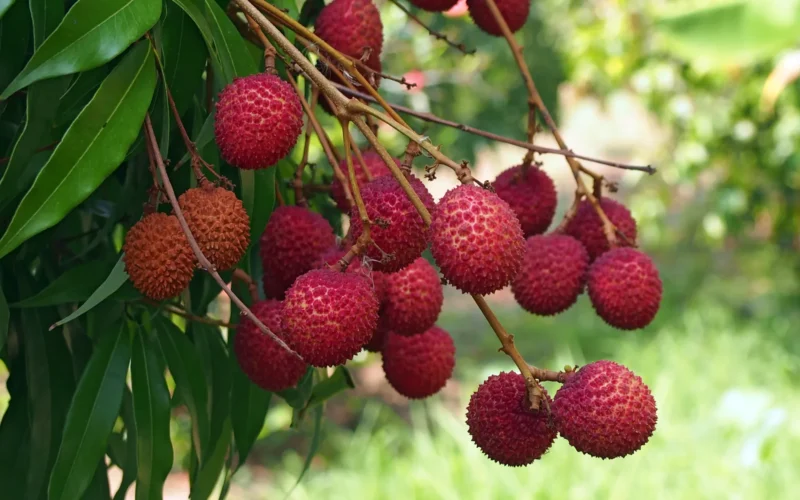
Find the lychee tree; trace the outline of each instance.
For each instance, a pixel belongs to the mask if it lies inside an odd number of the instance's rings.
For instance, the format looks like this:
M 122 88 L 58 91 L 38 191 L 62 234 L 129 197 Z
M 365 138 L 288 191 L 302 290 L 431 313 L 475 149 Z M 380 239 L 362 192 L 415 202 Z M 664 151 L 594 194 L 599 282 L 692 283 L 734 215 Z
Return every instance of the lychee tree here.
M 384 80 L 407 81 L 382 72 L 383 29 L 378 8 L 371 0 L 320 1 L 210 0 L 22 0 L 1 3 L 0 146 L 9 151 L 0 178 L 0 350 L 10 373 L 7 385 L 11 400 L 0 424 L 0 481 L 8 498 L 110 498 L 106 468 L 112 465 L 124 470 L 118 499 L 135 483 L 136 498 L 159 498 L 174 458 L 170 434 L 170 413 L 185 410 L 191 421 L 189 470 L 192 498 L 207 498 L 221 480 L 221 498 L 254 445 L 273 396 L 293 407 L 295 428 L 311 420 L 314 434 L 306 469 L 316 449 L 325 400 L 353 386 L 345 364 L 363 349 L 380 354 L 387 380 L 400 394 L 415 400 L 436 394 L 452 375 L 457 356 L 451 335 L 437 324 L 445 284 L 471 296 L 518 371 L 491 375 L 471 398 L 465 416 L 473 441 L 491 459 L 510 466 L 528 465 L 541 457 L 560 433 L 578 451 L 601 458 L 621 457 L 639 451 L 656 429 L 656 403 L 641 378 L 610 360 L 556 371 L 535 366 L 524 358 L 483 297 L 510 285 L 521 307 L 535 315 L 565 312 L 586 288 L 600 318 L 618 329 L 644 329 L 657 313 L 663 288 L 655 265 L 636 244 L 636 221 L 625 207 L 605 196 L 616 188 L 587 165 L 594 162 L 653 174 L 651 166 L 625 165 L 579 155 L 567 147 L 537 89 L 514 33 L 523 28 L 531 4 L 524 0 L 469 0 L 470 15 L 481 30 L 506 40 L 527 89 L 525 140 L 515 140 L 428 114 L 416 117 L 524 148 L 528 153 L 494 180 L 475 178 L 467 162 L 454 159 L 403 119 L 414 111 L 389 104 L 377 89 Z M 575 202 L 555 226 L 555 185 L 534 155 L 561 154 L 575 181 Z M 460 183 L 436 202 L 427 187 L 441 168 L 453 170 Z M 381 123 L 407 138 L 406 150 L 394 157 L 378 138 Z M 534 143 L 540 126 L 549 129 L 560 146 L 555 150 Z M 418 0 L 413 5 L 436 13 L 449 9 L 455 2 Z M 309 164 L 310 141 L 320 143 L 328 165 Z M 221 293 L 231 304 L 230 320 L 221 318 L 217 309 Z M 540 384 L 545 380 L 564 384 L 551 398 Z M 340 151 L 330 139 L 331 129 L 342 136 Z M 429 247 L 435 264 L 421 257 Z

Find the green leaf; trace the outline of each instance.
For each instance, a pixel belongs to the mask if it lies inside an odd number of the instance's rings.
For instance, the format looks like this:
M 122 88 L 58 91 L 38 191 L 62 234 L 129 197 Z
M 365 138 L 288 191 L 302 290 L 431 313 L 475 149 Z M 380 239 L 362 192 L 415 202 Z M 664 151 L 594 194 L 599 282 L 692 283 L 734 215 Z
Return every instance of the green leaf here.
M 29 0 L 33 29 L 34 48 L 38 48 L 47 37 L 52 33 L 64 16 L 64 4 L 63 0 Z
M 255 62 L 248 53 L 247 45 L 236 28 L 220 6 L 212 0 L 205 0 L 205 14 L 211 29 L 213 40 L 218 53 L 213 55 L 218 71 L 226 84 L 231 82 L 234 77 L 251 75 L 257 72 L 257 68 Z
M 310 407 L 321 403 L 338 393 L 345 390 L 354 388 L 355 385 L 349 371 L 343 366 L 339 366 L 330 377 L 321 381 L 313 387 L 307 406 Z
M 231 385 L 231 374 L 229 369 L 230 363 L 226 346 L 221 334 L 219 327 L 197 323 L 191 325 L 195 344 L 203 366 L 205 370 L 207 384 L 210 390 L 209 401 L 210 426 L 209 435 L 209 442 L 216 442 L 222 430 L 224 420 L 228 417 L 230 409 Z
M 293 408 L 297 410 L 301 410 L 307 407 L 308 402 L 311 396 L 313 388 L 313 368 L 309 366 L 306 371 L 303 377 L 295 388 L 287 389 L 276 393 L 283 399 Z
M 112 63 L 75 75 L 72 80 L 69 87 L 61 97 L 58 105 L 56 117 L 57 125 L 59 126 L 71 123 L 80 111 L 88 102 L 96 90 L 108 74 Z
M 51 282 L 41 291 L 33 295 L 11 305 L 11 307 L 20 308 L 42 307 L 87 300 L 103 282 L 112 268 L 112 262 L 107 260 L 89 261 L 89 262 L 70 268 L 60 276 Z
M 86 489 L 85 493 L 81 498 L 84 500 L 110 500 L 110 488 L 107 468 L 104 460 L 102 457 L 98 462 L 91 482 Z
M 71 314 L 60 320 L 50 327 L 51 331 L 55 327 L 63 325 L 81 316 L 92 309 L 118 290 L 128 279 L 128 274 L 125 272 L 123 259 L 121 256 L 114 267 L 102 283 L 89 297 L 80 307 Z
M 210 26 L 204 15 L 204 0 L 170 0 L 180 7 L 192 20 L 206 43 L 209 53 L 213 54 L 214 52 L 213 40 Z
M 124 500 L 129 487 L 136 480 L 137 474 L 137 432 L 133 406 L 133 397 L 131 392 L 126 386 L 124 389 L 121 415 L 125 426 L 126 437 L 120 450 L 119 456 L 115 457 L 123 467 L 123 476 L 120 484 L 114 496 L 114 500 Z M 118 435 L 112 434 L 109 439 L 109 449 L 111 449 L 111 439 Z
M 15 0 L 0 0 L 0 19 L 4 15 L 7 10 L 14 4 Z
M 130 356 L 130 337 L 127 326 L 123 325 L 114 333 L 109 332 L 100 339 L 80 380 L 67 417 L 63 439 L 49 483 L 49 500 L 79 499 L 89 485 L 98 462 L 104 455 L 107 440 L 119 412 Z
M 0 281 L 0 350 L 1 352 L 7 340 L 9 327 L 10 317 L 9 309 L 7 303 L 2 287 L 2 281 Z
M 141 499 L 160 498 L 167 475 L 172 467 L 173 453 L 169 432 L 170 418 L 170 395 L 157 356 L 157 352 L 143 330 L 140 329 L 134 337 L 131 364 L 131 372 L 133 403 L 137 434 L 136 438 L 137 464 L 136 498 Z
M 238 462 L 237 469 L 244 465 L 248 455 L 264 424 L 272 393 L 262 389 L 250 381 L 240 368 L 234 356 L 230 356 L 233 374 L 231 404 L 230 412 L 235 443 L 238 455 Z
M 312 26 L 319 14 L 325 6 L 324 0 L 309 0 L 304 2 L 299 15 L 298 22 L 306 26 Z
M 9 7 L 5 6 L 8 10 L 0 21 L 0 53 L 4 57 L 0 57 L 0 88 L 4 88 L 23 67 L 28 57 L 27 50 L 29 41 L 32 37 L 30 13 L 25 2 L 19 2 Z
M 24 357 L 19 356 L 8 365 L 9 371 L 9 376 L 6 382 L 6 387 L 10 396 L 10 401 L 0 424 L 0 450 L 13 450 L 12 453 L 0 453 L 0 485 L 3 485 L 2 496 L 10 498 L 26 498 L 26 481 L 20 479 L 27 477 L 27 467 L 29 462 L 30 448 L 30 432 L 28 420 L 28 392 L 26 387 Z
M 23 69 L 0 96 L 3 99 L 34 82 L 51 77 L 70 74 L 98 67 L 119 55 L 157 22 L 161 14 L 162 0 L 78 0 L 68 12 L 61 23 L 34 54 Z
M 231 437 L 231 423 L 230 418 L 226 418 L 223 423 L 222 431 L 219 438 L 216 442 L 210 455 L 199 471 L 196 478 L 191 487 L 190 497 L 194 500 L 205 500 L 210 496 L 218 480 L 225 462 L 225 458 L 230 447 Z
M 207 50 L 200 32 L 189 16 L 182 10 L 168 2 L 166 15 L 161 24 L 162 63 L 166 81 L 180 114 L 184 113 L 190 104 L 195 91 L 200 84 L 207 56 Z
M 308 470 L 314 457 L 318 451 L 321 440 L 323 406 L 320 405 L 315 408 L 314 413 L 314 425 L 312 439 L 308 453 L 302 469 L 292 490 L 301 482 L 305 474 Z M 291 491 L 287 496 L 287 497 L 291 497 Z
M 155 86 L 154 59 L 148 43 L 142 42 L 136 46 L 103 82 L 92 100 L 83 110 L 70 127 L 46 164 L 21 202 L 6 232 L 0 241 L 0 257 L 4 256 L 30 237 L 56 224 L 71 210 L 90 195 L 121 163 L 128 149 L 138 134 Z
M 255 171 L 241 169 L 240 174 L 242 194 L 242 202 L 250 217 L 251 229 L 250 241 L 252 246 L 257 243 L 267 223 L 275 205 L 275 182 L 276 168 L 268 168 Z M 279 164 L 285 161 L 281 160 Z
M 194 142 L 199 152 L 214 139 L 214 129 L 215 109 L 212 108 L 211 113 L 209 113 L 202 125 L 200 130 L 194 139 Z M 180 166 L 190 159 L 191 154 L 187 152 L 176 165 Z

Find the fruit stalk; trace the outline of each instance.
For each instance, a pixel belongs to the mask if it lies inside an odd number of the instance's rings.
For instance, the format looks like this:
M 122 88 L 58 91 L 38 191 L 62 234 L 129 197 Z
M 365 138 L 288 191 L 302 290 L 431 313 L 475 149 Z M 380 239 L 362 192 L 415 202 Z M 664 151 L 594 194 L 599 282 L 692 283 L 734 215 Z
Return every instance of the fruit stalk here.
M 352 142 L 352 137 L 349 130 L 349 122 L 345 119 L 340 119 L 340 125 L 342 130 L 343 140 L 343 147 L 345 154 L 345 160 L 347 165 L 350 185 L 363 229 L 355 243 L 349 250 L 345 256 L 340 259 L 338 265 L 341 272 L 345 271 L 353 258 L 361 253 L 368 248 L 372 241 L 370 232 L 371 224 L 361 193 L 354 167 L 351 149 Z

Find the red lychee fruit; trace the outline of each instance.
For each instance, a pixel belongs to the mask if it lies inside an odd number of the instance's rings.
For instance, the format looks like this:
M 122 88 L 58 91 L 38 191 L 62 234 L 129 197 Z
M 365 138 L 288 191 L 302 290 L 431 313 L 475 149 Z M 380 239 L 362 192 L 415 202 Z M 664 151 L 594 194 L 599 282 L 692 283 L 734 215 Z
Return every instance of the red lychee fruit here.
M 602 223 L 596 211 L 589 201 L 584 200 L 579 203 L 578 209 L 574 216 L 565 227 L 565 232 L 580 241 L 587 250 L 591 262 L 609 249 L 609 244 L 603 229 Z M 609 219 L 627 238 L 617 235 L 617 241 L 619 246 L 628 246 L 627 241 L 636 242 L 637 230 L 636 223 L 628 209 L 620 203 L 608 198 L 601 198 L 599 204 Z
M 293 387 L 298 383 L 305 373 L 307 365 L 264 333 L 248 318 L 248 317 L 243 316 L 238 327 L 234 342 L 234 350 L 241 369 L 250 380 L 263 389 L 269 391 L 279 391 Z M 283 302 L 272 300 L 266 300 L 254 303 L 250 310 L 266 327 L 282 340 L 287 341 L 281 323 Z
M 528 399 L 524 377 L 518 373 L 502 372 L 485 380 L 471 397 L 467 409 L 467 418 L 468 430 L 474 443 L 493 461 L 510 466 L 524 466 L 541 457 L 551 446 L 557 435 L 555 427 L 550 421 L 545 405 L 539 410 L 528 409 Z M 550 398 L 545 390 L 545 397 L 550 403 Z
M 390 171 L 378 153 L 373 150 L 367 150 L 362 152 L 362 157 L 371 175 L 373 180 L 385 175 L 391 175 Z M 338 177 L 334 176 L 331 186 L 331 195 L 337 206 L 342 212 L 349 213 L 350 207 L 347 201 L 344 188 Z M 368 181 L 363 168 L 354 156 L 353 164 L 358 184 L 363 187 Z M 350 188 L 349 181 L 349 170 L 345 159 L 340 162 L 339 167 L 343 173 L 346 180 L 348 189 Z M 401 162 L 395 158 L 395 162 L 399 167 Z
M 424 332 L 413 336 L 398 335 L 390 331 L 386 335 L 383 346 L 383 367 L 387 380 L 398 393 L 410 399 L 421 399 L 431 396 L 443 388 L 452 374 L 455 363 L 455 347 L 451 336 L 436 325 Z
M 588 254 L 580 242 L 567 235 L 552 234 L 550 235 L 536 235 L 527 239 L 522 267 L 512 283 L 512 291 L 519 305 L 531 313 L 544 316 L 554 315 L 566 310 L 574 304 L 584 288 L 588 266 Z
M 557 204 L 557 193 L 552 179 L 542 170 L 536 167 L 530 167 L 523 172 L 522 166 L 516 166 L 502 172 L 493 183 L 496 194 L 510 206 L 519 220 L 525 237 L 544 233 L 550 225 L 553 219 Z
M 221 187 L 217 187 L 207 182 L 204 186 L 189 189 L 180 196 L 178 201 L 188 225 L 200 248 L 211 263 L 219 270 L 227 270 L 235 266 L 245 253 L 250 242 L 250 222 L 249 217 L 241 202 L 232 191 Z
M 381 316 L 388 329 L 399 335 L 414 335 L 425 331 L 432 327 L 438 318 L 443 302 L 443 290 L 437 271 L 425 258 L 419 257 L 412 264 L 397 272 L 385 275 L 385 298 L 382 304 Z
M 334 366 L 344 363 L 358 353 L 372 337 L 377 327 L 379 303 L 368 280 L 363 276 L 353 273 L 344 273 L 332 270 L 321 269 L 311 271 L 299 277 L 286 293 L 283 309 L 283 326 L 289 345 L 309 364 L 319 367 Z
M 492 192 L 474 185 L 462 185 L 448 191 L 441 199 L 432 218 L 431 232 L 432 238 L 432 253 L 443 275 L 450 284 L 466 293 L 483 295 L 492 293 L 503 288 L 515 277 L 521 266 L 525 243 L 519 221 L 508 204 Z
M 357 255 L 351 261 L 347 268 L 346 272 L 357 273 L 366 277 L 371 283 L 379 303 L 383 302 L 385 295 L 385 290 L 386 286 L 385 281 L 385 274 L 380 272 L 369 269 Z M 315 262 L 312 267 L 314 269 L 330 269 L 339 270 L 337 264 L 347 253 L 349 249 L 349 244 L 346 249 L 336 246 L 332 247 L 324 252 Z
M 512 33 L 517 31 L 526 23 L 529 13 L 531 0 L 495 0 L 495 3 L 502 16 Z M 502 31 L 495 19 L 485 0 L 466 0 L 470 15 L 478 27 L 485 32 L 494 36 L 502 36 Z
M 225 161 L 236 167 L 249 170 L 266 168 L 274 165 L 293 149 L 301 132 L 303 124 L 303 109 L 299 98 L 290 84 L 271 74 L 262 73 L 236 79 L 222 90 L 216 105 L 215 130 L 215 138 L 222 157 Z
M 409 0 L 412 4 L 421 9 L 431 12 L 443 12 L 448 10 L 456 4 L 458 0 Z
M 364 64 L 376 71 L 381 72 L 380 59 L 383 42 L 383 27 L 378 9 L 371 0 L 335 0 L 322 9 L 315 22 L 315 33 L 332 47 L 342 53 L 356 59 L 361 59 L 367 51 L 371 51 Z
M 614 249 L 602 255 L 590 266 L 588 274 L 588 293 L 595 311 L 609 325 L 624 330 L 632 330 L 646 327 L 654 318 L 659 310 L 662 293 L 662 282 L 657 269 L 650 258 L 642 252 L 633 248 L 624 247 Z
M 377 353 L 382 352 L 385 339 L 389 331 L 382 322 L 379 316 L 378 325 L 375 332 L 372 337 L 363 347 L 366 350 L 370 352 Z
M 594 362 L 582 367 L 563 384 L 556 394 L 551 409 L 559 432 L 578 451 L 596 457 L 608 459 L 629 455 L 640 449 L 650 438 L 656 428 L 657 414 L 655 401 L 648 387 L 643 383 L 642 379 L 627 368 L 615 362 L 603 360 Z
M 161 300 L 176 296 L 186 288 L 191 280 L 195 269 L 195 256 L 176 216 L 162 213 L 153 213 L 144 217 L 131 228 L 126 235 L 123 247 L 125 270 L 135 288 L 152 300 Z
M 303 207 L 291 206 L 281 206 L 274 210 L 260 239 L 261 245 L 260 254 L 264 271 L 265 291 L 268 298 L 282 298 L 284 292 L 298 277 L 311 269 L 314 263 L 324 251 L 334 245 L 335 241 L 333 230 L 327 220 L 317 213 Z
M 372 246 L 366 252 L 367 257 L 373 260 L 373 269 L 388 273 L 395 272 L 409 265 L 422 254 L 429 242 L 431 233 L 397 181 L 391 176 L 382 176 L 364 185 L 361 193 L 369 218 L 374 223 L 371 227 Z M 435 206 L 434 200 L 422 182 L 413 176 L 407 176 L 408 181 L 425 206 L 432 212 Z M 351 211 L 351 234 L 354 241 L 362 234 L 363 226 L 355 206 Z

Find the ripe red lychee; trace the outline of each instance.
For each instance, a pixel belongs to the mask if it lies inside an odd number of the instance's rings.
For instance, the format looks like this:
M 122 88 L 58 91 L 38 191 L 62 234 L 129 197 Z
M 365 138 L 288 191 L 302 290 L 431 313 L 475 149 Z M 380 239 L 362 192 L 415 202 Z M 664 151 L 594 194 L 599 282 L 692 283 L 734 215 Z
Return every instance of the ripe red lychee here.
M 593 206 L 586 200 L 582 200 L 579 205 L 578 209 L 574 216 L 568 223 L 565 229 L 566 233 L 580 241 L 587 250 L 591 262 L 609 249 L 608 241 L 603 229 L 602 223 Z M 617 235 L 617 241 L 619 246 L 627 246 L 627 241 L 636 242 L 637 230 L 636 223 L 628 209 L 620 203 L 608 198 L 603 198 L 599 200 L 601 207 L 609 219 L 627 238 Z
M 438 318 L 443 302 L 443 290 L 437 271 L 425 258 L 419 257 L 412 264 L 397 272 L 385 275 L 385 298 L 382 304 L 381 316 L 388 329 L 399 335 L 412 335 L 421 333 L 432 327 Z
M 522 262 L 525 242 L 519 221 L 508 204 L 492 192 L 474 185 L 462 185 L 448 191 L 439 202 L 433 215 L 431 228 L 432 242 L 431 251 L 443 275 L 449 283 L 465 293 L 476 294 L 490 294 L 506 286 L 516 275 Z
M 529 13 L 531 0 L 495 0 L 495 3 L 502 16 L 512 33 L 517 31 L 526 23 Z M 502 32 L 485 0 L 466 0 L 470 15 L 478 27 L 485 32 L 491 35 L 498 36 L 502 36 Z
M 653 320 L 659 309 L 662 295 L 662 283 L 657 269 L 649 257 L 637 249 L 622 246 L 605 253 L 592 264 L 588 273 L 588 293 L 595 311 L 609 325 L 625 330 L 632 330 L 646 327 Z
M 203 186 L 187 190 L 179 197 L 178 201 L 187 223 L 200 248 L 211 263 L 219 270 L 226 270 L 235 266 L 245 253 L 250 242 L 250 234 L 249 217 L 241 202 L 232 191 L 206 182 Z
M 247 316 L 242 316 L 234 341 L 234 350 L 241 369 L 252 382 L 267 391 L 281 391 L 295 386 L 305 373 L 307 365 L 264 333 Z M 287 341 L 281 323 L 283 302 L 273 300 L 257 301 L 251 308 L 252 313 L 269 329 L 282 340 Z
M 388 329 L 382 323 L 382 322 L 379 316 L 378 325 L 375 332 L 372 337 L 363 347 L 366 350 L 370 352 L 377 353 L 382 352 L 385 340 L 388 333 Z
M 557 193 L 552 179 L 542 170 L 534 166 L 528 168 L 523 172 L 522 166 L 516 166 L 502 172 L 492 184 L 498 196 L 509 204 L 519 220 L 525 237 L 544 233 L 550 225 L 553 219 L 557 204 Z
M 286 293 L 283 310 L 283 326 L 289 345 L 309 364 L 319 367 L 333 366 L 345 363 L 361 350 L 374 334 L 377 326 L 379 303 L 368 280 L 363 276 L 353 273 L 344 273 L 332 270 L 321 269 L 311 271 L 299 277 Z
M 222 158 L 227 162 L 236 167 L 249 170 L 266 168 L 274 165 L 293 149 L 301 132 L 303 123 L 302 103 L 290 84 L 271 74 L 262 73 L 236 79 L 222 90 L 216 105 L 215 136 Z
M 550 235 L 536 235 L 527 239 L 522 267 L 512 283 L 512 291 L 518 303 L 526 310 L 534 314 L 545 316 L 558 314 L 572 306 L 583 291 L 588 267 L 588 254 L 580 242 L 568 235 L 552 234 Z
M 595 457 L 611 459 L 628 455 L 640 449 L 650 438 L 656 428 L 657 414 L 655 401 L 648 387 L 643 383 L 642 379 L 627 368 L 615 362 L 603 360 L 594 362 L 582 367 L 563 384 L 556 394 L 551 409 L 559 432 L 578 451 Z
M 191 248 L 176 216 L 162 213 L 153 213 L 144 217 L 133 226 L 126 235 L 123 247 L 125 269 L 134 287 L 151 300 L 162 300 L 178 295 L 188 286 L 193 276 L 195 265 L 195 258 Z
M 368 266 L 364 265 L 360 257 L 356 256 L 351 261 L 347 268 L 346 272 L 357 273 L 366 277 L 371 283 L 379 303 L 383 302 L 385 295 L 385 274 L 377 271 L 371 270 Z M 331 269 L 338 270 L 337 264 L 348 252 L 350 245 L 345 248 L 341 248 L 337 246 L 332 247 L 322 253 L 312 266 L 313 269 Z
M 432 12 L 443 12 L 448 10 L 456 4 L 458 0 L 409 0 L 412 4 L 421 9 Z
M 424 332 L 413 336 L 398 335 L 390 331 L 386 335 L 382 351 L 383 359 L 383 367 L 387 380 L 398 393 L 410 399 L 421 399 L 431 396 L 443 388 L 452 374 L 455 363 L 455 347 L 452 339 L 448 333 L 436 325 Z
M 390 171 L 376 151 L 372 150 L 367 150 L 362 152 L 362 157 L 367 168 L 371 175 L 373 180 L 385 175 L 391 175 Z M 338 177 L 334 176 L 331 186 L 331 195 L 339 209 L 345 213 L 349 213 L 350 207 L 347 201 L 344 188 Z M 368 181 L 363 168 L 354 156 L 353 164 L 358 184 L 363 187 Z M 340 170 L 342 171 L 346 180 L 348 189 L 350 188 L 349 181 L 349 170 L 346 162 L 343 158 L 339 165 Z M 395 159 L 395 163 L 400 166 L 399 160 Z
M 471 397 L 467 409 L 467 423 L 469 432 L 475 444 L 493 461 L 510 466 L 524 466 L 541 457 L 551 446 L 558 434 L 550 419 L 543 403 L 541 410 L 529 410 L 525 380 L 519 373 L 503 372 L 485 380 Z M 545 396 L 549 404 L 550 398 L 545 390 Z
M 309 271 L 322 252 L 334 245 L 335 239 L 332 227 L 321 215 L 306 208 L 294 206 L 281 206 L 273 211 L 260 240 L 261 245 L 260 254 L 264 271 L 265 290 L 268 298 L 282 298 L 285 291 L 294 282 L 297 277 Z
M 367 66 L 380 72 L 380 58 L 383 42 L 383 27 L 378 9 L 371 0 L 335 0 L 322 9 L 315 22 L 315 34 L 327 42 L 330 46 L 348 56 L 359 59 L 369 50 L 370 54 L 365 62 Z
M 370 233 L 374 244 L 365 252 L 368 258 L 374 260 L 373 269 L 388 273 L 395 272 L 409 265 L 422 254 L 430 239 L 430 231 L 394 177 L 390 176 L 382 176 L 364 185 L 361 194 L 369 217 L 373 224 Z M 408 181 L 425 206 L 432 212 L 435 206 L 434 200 L 422 182 L 413 176 L 407 176 Z M 351 234 L 354 241 L 362 234 L 363 226 L 355 206 L 351 211 Z

